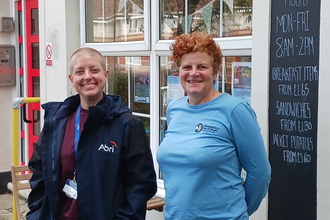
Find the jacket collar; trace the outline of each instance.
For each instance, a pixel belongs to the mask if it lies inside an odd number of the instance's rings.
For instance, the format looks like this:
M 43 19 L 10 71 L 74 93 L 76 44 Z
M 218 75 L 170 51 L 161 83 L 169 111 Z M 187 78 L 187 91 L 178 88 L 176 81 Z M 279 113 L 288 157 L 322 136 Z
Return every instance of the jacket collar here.
M 110 120 L 113 118 L 126 112 L 132 112 L 122 101 L 121 97 L 117 95 L 107 95 L 103 92 L 103 97 L 97 105 L 89 108 L 90 115 L 93 115 L 94 119 L 103 121 L 104 120 Z M 69 97 L 62 102 L 49 102 L 42 105 L 43 109 L 48 110 L 50 114 L 52 114 L 56 119 L 60 119 L 66 117 L 70 115 L 76 111 L 80 103 L 80 98 L 79 94 L 74 96 Z

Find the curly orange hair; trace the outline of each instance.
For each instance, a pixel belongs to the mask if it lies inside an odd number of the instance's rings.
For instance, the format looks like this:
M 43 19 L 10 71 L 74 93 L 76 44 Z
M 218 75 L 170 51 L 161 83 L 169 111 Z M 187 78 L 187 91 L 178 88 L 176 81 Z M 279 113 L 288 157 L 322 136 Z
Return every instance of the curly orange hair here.
M 170 45 L 170 49 L 172 52 L 172 58 L 178 67 L 182 64 L 181 63 L 182 56 L 188 53 L 193 52 L 207 52 L 213 59 L 213 66 L 216 70 L 220 67 L 221 61 L 222 56 L 220 47 L 216 44 L 211 35 L 205 34 L 197 31 L 189 34 L 180 34 L 182 35 L 176 37 L 175 42 Z

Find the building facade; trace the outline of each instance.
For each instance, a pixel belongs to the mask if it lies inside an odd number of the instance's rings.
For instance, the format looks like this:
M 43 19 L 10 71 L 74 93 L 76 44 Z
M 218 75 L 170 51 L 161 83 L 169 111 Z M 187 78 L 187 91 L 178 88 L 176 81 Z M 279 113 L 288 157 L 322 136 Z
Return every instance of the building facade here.
M 211 34 L 222 50 L 223 56 L 222 68 L 215 86 L 220 92 L 226 92 L 244 99 L 251 104 L 257 115 L 261 130 L 274 172 L 272 177 L 274 181 L 269 194 L 263 201 L 258 211 L 251 216 L 251 220 L 277 219 L 274 207 L 281 207 L 281 201 L 293 215 L 298 217 L 300 212 L 308 219 L 328 219 L 329 196 L 327 168 L 330 164 L 328 157 L 330 152 L 327 146 L 330 138 L 327 134 L 330 124 L 327 83 L 330 79 L 327 68 L 329 24 L 330 16 L 325 11 L 330 2 L 305 0 L 258 1 L 246 0 L 162 0 L 158 1 L 144 0 L 60 0 L 56 1 L 20 0 L 3 0 L 0 10 L 0 16 L 7 29 L 0 30 L 0 55 L 14 63 L 14 76 L 0 75 L 0 96 L 1 100 L 0 119 L 0 138 L 2 142 L 0 149 L 0 173 L 7 173 L 14 158 L 13 152 L 12 115 L 13 100 L 18 97 L 40 97 L 40 102 L 61 101 L 76 91 L 71 91 L 71 83 L 67 76 L 69 72 L 68 61 L 72 53 L 80 47 L 91 47 L 100 51 L 106 58 L 110 76 L 105 92 L 109 94 L 120 94 L 124 101 L 135 114 L 143 120 L 149 138 L 158 177 L 158 196 L 165 196 L 162 178 L 155 156 L 159 145 L 166 130 L 165 110 L 169 101 L 185 95 L 177 81 L 176 68 L 171 60 L 169 46 L 177 35 L 197 30 Z M 312 132 L 313 149 L 297 149 L 289 151 L 303 156 L 304 163 L 299 163 L 291 152 L 291 160 L 282 158 L 286 151 L 284 144 L 276 144 L 273 127 L 280 126 L 280 134 L 284 137 L 306 136 L 310 134 L 281 128 L 281 121 L 295 121 L 296 117 L 287 114 L 274 121 L 278 114 L 272 115 L 273 101 L 284 97 L 283 103 L 305 103 L 305 109 L 312 109 L 314 122 L 308 118 L 302 122 L 307 124 L 307 129 Z M 19 141 L 19 163 L 27 163 L 40 133 L 43 113 L 39 103 L 20 104 Z M 303 82 L 281 81 L 280 86 L 274 83 L 272 76 L 274 60 L 281 64 L 293 61 L 298 69 L 305 64 L 298 64 L 302 56 L 287 55 L 301 45 L 305 51 L 314 51 L 313 57 L 305 53 L 307 62 L 313 58 L 316 63 L 317 69 L 313 82 L 316 86 L 310 87 L 311 82 Z M 302 84 L 304 88 L 315 92 L 311 102 L 307 95 L 298 101 L 289 99 L 293 87 Z M 163 219 L 163 213 L 155 211 L 148 211 L 147 219 Z M 276 183 L 282 181 L 281 170 L 276 169 L 277 165 L 283 170 L 292 170 L 283 173 L 284 178 L 289 179 L 284 186 Z M 13 47 L 16 55 L 8 57 L 8 47 Z M 286 55 L 275 58 L 278 51 L 283 48 Z M 299 41 L 302 36 L 303 43 L 292 46 L 292 39 Z M 311 35 L 309 24 L 318 26 Z M 279 88 L 286 88 L 289 95 L 279 92 Z M 0 64 L 0 71 L 4 71 L 5 61 Z M 298 202 L 309 200 L 308 207 Z M 312 181 L 313 185 L 303 185 L 304 181 Z M 278 8 L 284 9 L 283 13 L 278 15 Z M 305 197 L 305 191 L 312 192 Z M 298 23 L 303 24 L 298 31 Z M 310 7 L 319 4 L 319 8 Z M 292 130 L 296 128 L 293 122 Z M 296 188 L 299 195 L 294 193 Z

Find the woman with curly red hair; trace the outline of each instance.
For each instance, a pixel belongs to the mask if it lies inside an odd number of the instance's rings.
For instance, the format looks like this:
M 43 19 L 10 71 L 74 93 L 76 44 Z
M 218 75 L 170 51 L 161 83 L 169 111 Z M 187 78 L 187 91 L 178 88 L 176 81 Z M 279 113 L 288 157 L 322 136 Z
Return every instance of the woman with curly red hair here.
M 172 57 L 179 69 L 180 82 L 187 96 L 169 103 L 166 114 L 168 128 L 157 153 L 157 157 L 163 176 L 166 193 L 165 199 L 166 204 L 164 214 L 166 220 L 181 220 L 224 219 L 247 220 L 252 213 L 256 211 L 267 192 L 270 180 L 270 174 L 271 170 L 255 113 L 247 102 L 226 93 L 221 93 L 214 88 L 214 83 L 217 77 L 221 62 L 221 51 L 210 35 L 194 32 L 190 34 L 178 36 L 175 42 L 171 45 Z M 242 168 L 247 172 L 246 179 L 241 178 Z

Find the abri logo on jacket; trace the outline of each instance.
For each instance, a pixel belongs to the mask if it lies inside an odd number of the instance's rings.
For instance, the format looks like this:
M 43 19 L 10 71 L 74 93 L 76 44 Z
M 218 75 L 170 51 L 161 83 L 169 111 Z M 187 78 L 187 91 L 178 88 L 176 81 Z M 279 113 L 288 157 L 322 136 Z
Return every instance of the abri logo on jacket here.
M 115 149 L 116 147 L 117 149 L 117 146 L 115 142 L 111 141 L 109 142 L 112 144 L 109 148 L 109 146 L 105 144 L 101 144 L 98 150 L 99 151 L 103 151 L 111 153 L 114 153 Z

